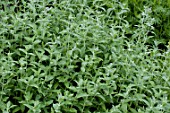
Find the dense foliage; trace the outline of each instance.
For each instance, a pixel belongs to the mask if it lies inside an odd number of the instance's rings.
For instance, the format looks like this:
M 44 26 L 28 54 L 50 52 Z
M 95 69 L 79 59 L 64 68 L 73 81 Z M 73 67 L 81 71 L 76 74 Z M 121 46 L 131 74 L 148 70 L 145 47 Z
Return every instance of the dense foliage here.
M 154 36 L 150 41 L 149 39 L 151 45 L 153 45 L 152 41 L 157 40 L 160 42 L 159 48 L 164 50 L 167 49 L 164 45 L 167 44 L 168 41 L 170 36 L 170 4 L 170 0 L 137 0 L 120 0 L 122 1 L 126 1 L 126 3 L 128 6 L 128 7 L 130 10 L 129 15 L 131 16 L 128 16 L 128 21 L 132 27 L 137 24 L 138 24 L 139 20 L 141 17 L 140 13 L 141 14 L 143 12 L 144 6 L 150 7 L 152 10 L 151 15 L 150 13 L 151 18 L 155 18 L 153 19 L 155 20 L 153 25 L 154 29 Z M 149 35 L 151 35 L 150 33 Z
M 169 12 L 170 1 L 167 0 L 167 4 L 161 1 L 154 0 L 150 1 L 144 0 L 57 0 L 2 0 L 0 3 L 0 112 L 5 113 L 58 113 L 100 113 L 168 113 L 170 110 L 170 52 L 168 46 L 170 24 L 169 20 L 170 10 Z

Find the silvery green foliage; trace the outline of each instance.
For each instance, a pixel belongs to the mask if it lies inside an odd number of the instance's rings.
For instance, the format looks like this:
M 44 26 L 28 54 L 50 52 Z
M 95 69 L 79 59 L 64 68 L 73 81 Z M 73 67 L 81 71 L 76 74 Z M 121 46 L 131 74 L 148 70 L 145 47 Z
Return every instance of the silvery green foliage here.
M 157 113 L 170 111 L 170 104 L 169 99 L 170 95 L 169 90 L 170 57 L 169 51 L 161 52 L 156 45 L 160 42 L 156 41 L 154 45 L 149 46 L 147 43 L 149 39 L 154 37 L 154 25 L 155 19 L 151 15 L 152 11 L 150 7 L 146 7 L 137 15 L 140 17 L 136 25 L 133 29 L 131 23 L 128 19 L 130 10 L 126 2 L 121 2 L 117 0 L 33 0 L 22 1 L 0 1 L 0 12 L 1 16 L 0 23 L 0 112 L 5 113 L 43 113 L 71 113 L 89 113 L 93 112 L 116 113 L 126 113 L 130 112 L 135 113 Z M 149 32 L 153 32 L 153 35 L 149 35 Z M 128 33 L 133 35 L 127 35 Z

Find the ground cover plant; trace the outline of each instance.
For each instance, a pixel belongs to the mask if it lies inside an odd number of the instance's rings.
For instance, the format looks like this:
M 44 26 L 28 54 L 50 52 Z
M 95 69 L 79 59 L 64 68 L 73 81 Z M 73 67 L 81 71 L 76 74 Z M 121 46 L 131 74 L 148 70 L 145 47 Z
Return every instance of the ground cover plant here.
M 170 34 L 169 33 L 170 28 L 169 27 L 170 22 L 169 24 L 170 16 L 170 0 L 149 0 L 151 1 L 145 0 L 126 0 L 126 5 L 128 5 L 128 6 L 131 11 L 129 13 L 130 16 L 127 16 L 128 23 L 129 21 L 132 28 L 133 28 L 134 25 L 138 24 L 139 21 L 138 21 L 141 17 L 140 13 L 142 13 L 144 8 L 143 6 L 149 6 L 152 10 L 152 14 L 151 12 L 150 16 L 155 19 L 153 26 L 154 26 L 154 32 L 155 36 L 149 40 L 149 44 L 153 45 L 154 40 L 158 40 L 160 42 L 159 47 L 159 49 L 167 49 L 165 45 L 166 45 L 169 39 Z M 125 0 L 121 0 L 123 1 Z M 151 33 L 150 34 L 151 36 Z
M 5 113 L 86 113 L 162 113 L 166 113 L 170 112 L 170 50 L 168 44 L 168 30 L 160 30 L 168 27 L 169 21 L 168 19 L 161 20 L 162 16 L 154 14 L 157 8 L 162 6 L 162 10 L 168 10 L 169 6 L 159 4 L 155 5 L 157 1 L 148 2 L 144 1 L 137 4 L 138 0 L 132 0 L 133 2 L 126 0 L 36 0 L 5 0 L 1 0 L 0 5 L 0 112 Z M 159 26 L 158 22 L 162 23 L 164 21 L 168 23 Z M 169 18 L 167 13 L 163 18 Z M 136 4 L 134 9 L 131 7 Z

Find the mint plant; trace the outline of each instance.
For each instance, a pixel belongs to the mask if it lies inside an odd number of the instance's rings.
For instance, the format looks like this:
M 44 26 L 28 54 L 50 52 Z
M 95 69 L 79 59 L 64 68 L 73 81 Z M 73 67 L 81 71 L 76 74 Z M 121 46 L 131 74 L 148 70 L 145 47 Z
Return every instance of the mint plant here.
M 130 112 L 135 113 L 153 113 L 169 112 L 170 100 L 169 85 L 170 55 L 167 41 L 167 44 L 159 38 L 160 34 L 165 34 L 155 26 L 157 22 L 160 23 L 160 17 L 153 15 L 160 6 L 156 1 L 148 2 L 144 0 L 139 2 L 138 0 L 127 1 L 115 0 L 64 0 L 60 1 L 50 0 L 37 0 L 19 1 L 1 1 L 0 4 L 0 90 L 0 112 L 5 113 L 42 113 L 40 112 L 49 113 L 84 113 L 98 112 L 115 113 L 126 113 Z M 160 43 L 167 47 L 165 50 L 161 50 Z M 134 12 L 131 8 L 135 4 Z

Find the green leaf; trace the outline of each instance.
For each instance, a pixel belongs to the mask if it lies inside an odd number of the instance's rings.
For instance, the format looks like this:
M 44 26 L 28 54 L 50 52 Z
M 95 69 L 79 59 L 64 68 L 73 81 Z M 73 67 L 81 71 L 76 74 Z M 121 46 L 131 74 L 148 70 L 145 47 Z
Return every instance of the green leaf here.
M 53 100 L 48 100 L 50 101 L 45 102 L 46 106 L 48 106 L 53 103 Z
M 40 42 L 41 44 L 41 40 L 36 40 L 32 43 L 35 45 L 39 44 Z
M 33 95 L 31 92 L 26 92 L 26 96 L 25 94 L 24 96 L 26 100 L 27 101 L 31 100 L 31 99 Z
M 19 107 L 17 107 L 13 109 L 12 112 L 13 113 L 15 113 L 21 110 L 21 108 Z
M 76 97 L 77 98 L 86 97 L 90 96 L 88 94 L 84 92 L 81 92 L 77 94 Z
M 122 103 L 121 108 L 124 113 L 127 113 L 128 109 L 127 111 L 127 103 Z
M 69 108 L 69 112 L 72 113 L 77 113 L 77 110 L 74 108 Z
M 27 54 L 27 51 L 21 48 L 19 48 L 19 50 L 26 54 Z
M 132 113 L 138 113 L 135 109 L 131 108 L 129 108 Z

